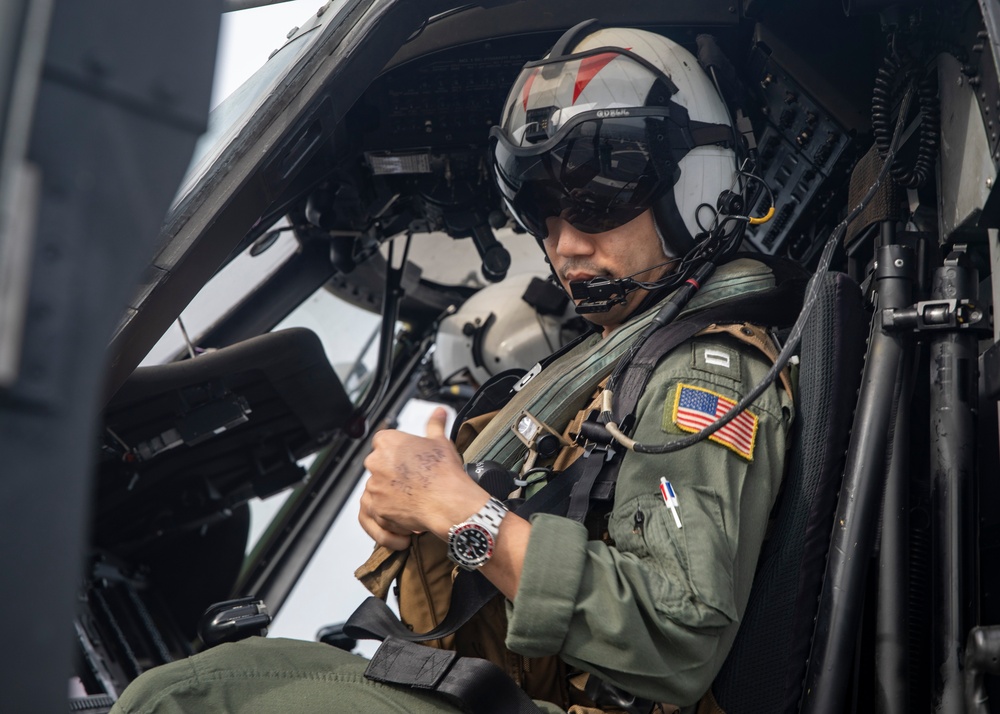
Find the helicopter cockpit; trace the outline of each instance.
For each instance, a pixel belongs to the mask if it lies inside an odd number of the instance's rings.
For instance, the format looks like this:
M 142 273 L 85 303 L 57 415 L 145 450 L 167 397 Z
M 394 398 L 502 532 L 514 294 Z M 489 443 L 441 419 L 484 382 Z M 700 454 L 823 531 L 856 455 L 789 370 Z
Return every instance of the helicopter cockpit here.
M 927 0 L 704 0 L 663 3 L 634 1 L 486 0 L 471 3 L 335 0 L 318 6 L 248 81 L 214 110 L 109 343 L 99 388 L 88 533 L 74 618 L 74 711 L 105 712 L 129 682 L 150 667 L 188 655 L 206 644 L 203 615 L 212 604 L 244 597 L 279 612 L 337 519 L 362 476 L 371 433 L 390 424 L 413 398 L 460 407 L 484 380 L 513 365 L 526 368 L 588 328 L 551 282 L 534 239 L 513 219 L 491 177 L 488 135 L 523 64 L 541 57 L 568 28 L 586 19 L 659 32 L 692 50 L 713 72 L 764 185 L 744 213 L 765 219 L 748 224 L 741 251 L 812 272 L 830 267 L 860 286 L 868 353 L 854 412 L 839 503 L 820 528 L 834 544 L 813 558 L 826 589 L 836 589 L 805 652 L 814 666 L 807 681 L 825 695 L 788 702 L 785 711 L 917 711 L 931 701 L 935 711 L 973 711 L 969 697 L 995 689 L 1000 576 L 986 565 L 1000 547 L 997 474 L 1000 353 L 991 300 L 1000 286 L 1000 204 L 994 195 L 1000 156 L 1000 9 L 990 2 Z M 251 501 L 287 493 L 283 506 L 249 544 Z M 258 632 L 265 618 L 258 604 L 241 604 L 246 632 Z M 199 322 L 185 319 L 193 300 L 211 307 Z M 17 385 L 0 370 L 0 390 Z

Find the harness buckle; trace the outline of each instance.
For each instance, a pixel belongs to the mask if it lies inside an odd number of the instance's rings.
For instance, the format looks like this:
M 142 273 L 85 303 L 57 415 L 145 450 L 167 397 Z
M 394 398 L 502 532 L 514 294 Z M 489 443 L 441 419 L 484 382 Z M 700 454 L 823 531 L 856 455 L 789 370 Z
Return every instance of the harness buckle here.
M 602 444 L 591 441 L 585 441 L 583 445 L 584 451 L 581 458 L 587 459 L 591 457 L 594 452 L 599 452 L 601 459 L 605 461 L 611 461 L 617 453 L 612 444 Z

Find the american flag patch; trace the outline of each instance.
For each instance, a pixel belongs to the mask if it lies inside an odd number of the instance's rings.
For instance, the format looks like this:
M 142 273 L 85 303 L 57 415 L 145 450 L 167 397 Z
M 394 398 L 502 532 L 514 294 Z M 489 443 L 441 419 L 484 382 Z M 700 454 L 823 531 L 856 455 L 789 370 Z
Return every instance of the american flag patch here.
M 730 410 L 737 403 L 710 390 L 679 383 L 674 404 L 672 422 L 684 431 L 697 432 L 716 421 Z M 708 438 L 730 449 L 752 462 L 752 457 L 759 417 L 745 410 Z

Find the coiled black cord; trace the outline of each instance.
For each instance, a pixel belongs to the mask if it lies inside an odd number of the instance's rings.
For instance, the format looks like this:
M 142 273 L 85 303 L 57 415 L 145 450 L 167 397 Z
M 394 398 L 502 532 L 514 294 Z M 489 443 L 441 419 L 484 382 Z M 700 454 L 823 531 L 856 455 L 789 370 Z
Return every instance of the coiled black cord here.
M 898 158 L 889 170 L 896 183 L 904 188 L 917 188 L 926 183 L 933 169 L 939 145 L 940 113 L 936 72 L 924 72 L 918 77 L 922 69 L 913 60 L 894 51 L 890 51 L 877 73 L 872 102 L 872 122 L 874 142 L 883 160 L 888 152 L 892 137 L 891 108 L 909 85 L 914 85 L 920 119 L 916 153 L 912 166 L 905 166 Z

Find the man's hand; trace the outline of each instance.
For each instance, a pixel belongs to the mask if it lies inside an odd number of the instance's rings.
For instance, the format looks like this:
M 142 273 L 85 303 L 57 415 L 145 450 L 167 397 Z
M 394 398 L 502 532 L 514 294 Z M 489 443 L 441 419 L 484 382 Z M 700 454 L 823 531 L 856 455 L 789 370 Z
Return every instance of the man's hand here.
M 366 532 L 378 543 L 395 550 L 402 550 L 409 547 L 411 533 L 429 531 L 444 539 L 451 525 L 467 519 L 488 500 L 489 495 L 466 474 L 460 457 L 445 433 L 447 414 L 442 407 L 432 413 L 427 426 L 427 437 L 420 437 L 393 430 L 379 431 L 372 439 L 373 449 L 363 463 L 372 472 L 361 499 L 359 521 Z

